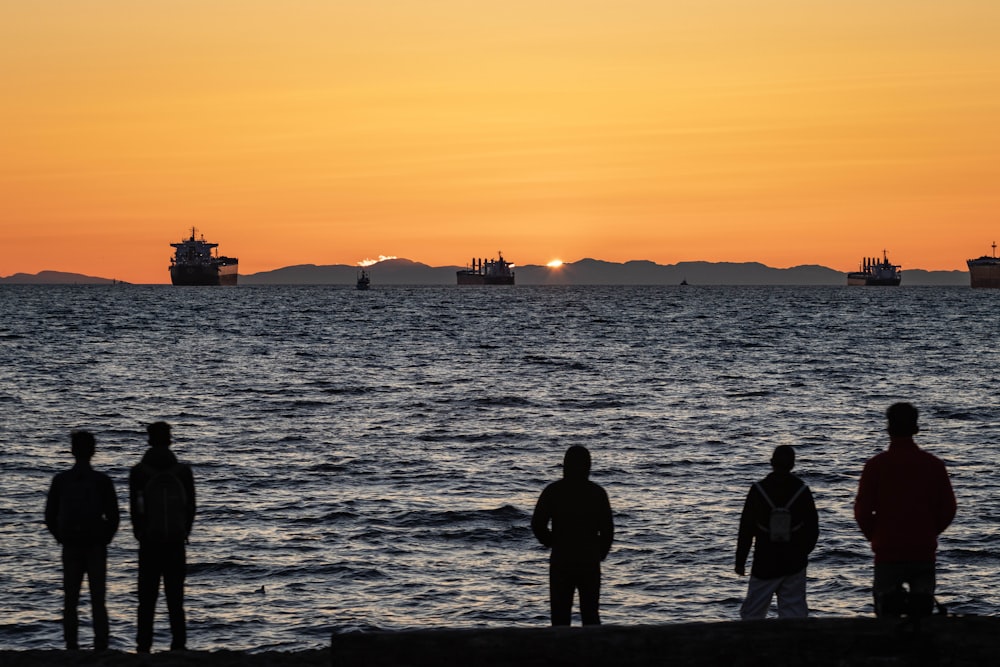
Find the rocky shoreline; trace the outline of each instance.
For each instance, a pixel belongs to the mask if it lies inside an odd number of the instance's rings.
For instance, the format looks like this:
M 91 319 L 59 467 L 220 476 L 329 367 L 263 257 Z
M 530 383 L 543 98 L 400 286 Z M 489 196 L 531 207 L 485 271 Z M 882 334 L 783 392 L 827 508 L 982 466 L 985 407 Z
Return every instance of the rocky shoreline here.
M 1000 617 L 936 616 L 924 620 L 919 627 L 871 618 L 828 618 L 776 621 L 698 623 L 580 628 L 503 628 L 433 629 L 335 634 L 329 649 L 291 652 L 194 651 L 141 655 L 112 651 L 101 653 L 44 650 L 0 651 L 0 667 L 83 665 L 119 667 L 202 665 L 206 666 L 251 666 L 416 667 L 450 665 L 538 667 L 615 665 L 620 666 L 680 665 L 746 667 L 826 667 L 881 666 L 975 667 L 1000 664 Z

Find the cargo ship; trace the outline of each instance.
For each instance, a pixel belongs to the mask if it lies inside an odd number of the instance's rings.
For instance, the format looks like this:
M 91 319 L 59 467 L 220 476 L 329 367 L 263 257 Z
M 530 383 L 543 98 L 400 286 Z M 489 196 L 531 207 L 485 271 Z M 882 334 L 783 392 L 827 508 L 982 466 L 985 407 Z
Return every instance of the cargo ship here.
M 238 259 L 218 255 L 217 244 L 205 242 L 203 235 L 198 239 L 194 238 L 196 229 L 192 226 L 190 238 L 179 243 L 170 244 L 176 251 L 169 268 L 172 284 L 182 286 L 236 285 L 238 277 Z
M 473 258 L 470 267 L 457 271 L 457 285 L 515 285 L 515 275 L 512 269 L 513 264 L 504 260 L 502 253 L 498 252 L 498 259 L 492 259 L 486 260 Z
M 1000 259 L 996 255 L 997 243 L 992 244 L 993 256 L 983 256 L 977 259 L 970 259 L 966 261 L 970 272 L 970 283 L 972 288 L 1000 288 Z
M 847 273 L 847 286 L 898 286 L 901 282 L 901 266 L 892 264 L 887 258 L 885 249 L 881 262 L 875 257 L 862 258 L 858 271 Z

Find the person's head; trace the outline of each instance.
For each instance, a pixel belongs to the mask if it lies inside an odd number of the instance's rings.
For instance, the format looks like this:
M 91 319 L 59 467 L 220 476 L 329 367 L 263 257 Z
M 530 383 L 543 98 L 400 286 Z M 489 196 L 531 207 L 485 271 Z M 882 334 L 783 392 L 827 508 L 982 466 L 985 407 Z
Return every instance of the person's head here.
M 887 427 L 890 436 L 911 436 L 919 433 L 918 420 L 918 409 L 911 404 L 906 402 L 892 404 L 886 411 Z
M 591 464 L 591 457 L 589 452 L 585 447 L 578 445 L 573 445 L 565 452 L 563 467 L 563 476 L 567 479 L 587 479 L 589 475 Z
M 776 447 L 772 455 L 770 462 L 774 470 L 780 472 L 789 472 L 793 469 L 795 461 L 795 451 L 790 445 L 781 445 Z
M 168 447 L 171 443 L 171 430 L 169 424 L 165 422 L 160 421 L 152 423 L 147 426 L 148 439 L 150 447 Z
M 89 461 L 95 453 L 96 445 L 95 438 L 92 433 L 82 430 L 75 430 L 71 432 L 71 451 L 75 459 L 82 461 Z

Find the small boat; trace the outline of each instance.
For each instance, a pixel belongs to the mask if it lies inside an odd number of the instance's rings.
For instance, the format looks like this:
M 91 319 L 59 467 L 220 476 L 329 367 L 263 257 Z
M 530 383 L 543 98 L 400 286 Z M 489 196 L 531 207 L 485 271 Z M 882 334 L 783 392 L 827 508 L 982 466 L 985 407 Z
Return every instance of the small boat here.
M 369 272 L 363 268 L 359 271 L 356 283 L 356 290 L 368 290 L 370 287 L 370 277 Z
M 682 280 L 680 283 L 681 286 L 686 286 L 689 284 L 687 280 L 686 279 L 682 279 Z

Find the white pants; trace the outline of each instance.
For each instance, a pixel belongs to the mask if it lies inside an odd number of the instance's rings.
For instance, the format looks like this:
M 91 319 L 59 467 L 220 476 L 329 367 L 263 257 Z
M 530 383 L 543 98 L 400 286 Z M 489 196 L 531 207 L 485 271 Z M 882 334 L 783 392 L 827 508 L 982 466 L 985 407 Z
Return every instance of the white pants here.
M 741 607 L 740 614 L 743 620 L 765 619 L 773 596 L 777 594 L 778 618 L 804 618 L 808 616 L 808 609 L 806 601 L 806 568 L 796 573 L 771 579 L 762 579 L 750 576 L 747 596 Z

